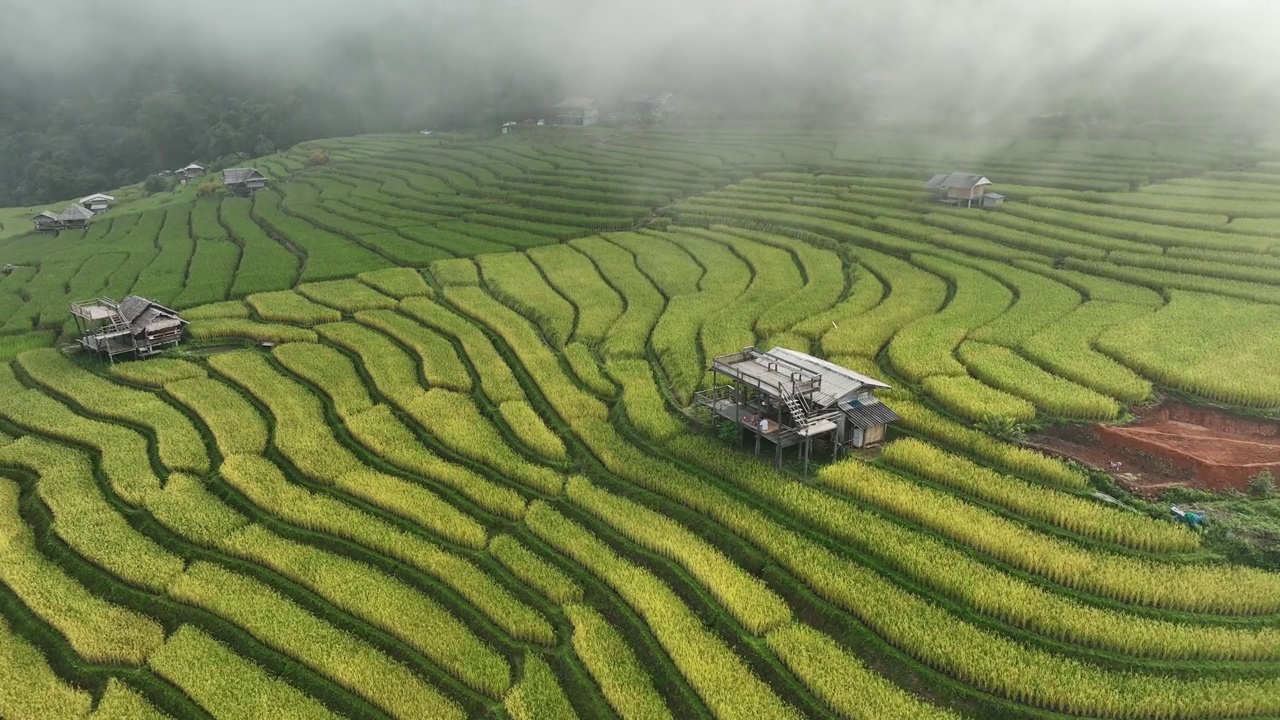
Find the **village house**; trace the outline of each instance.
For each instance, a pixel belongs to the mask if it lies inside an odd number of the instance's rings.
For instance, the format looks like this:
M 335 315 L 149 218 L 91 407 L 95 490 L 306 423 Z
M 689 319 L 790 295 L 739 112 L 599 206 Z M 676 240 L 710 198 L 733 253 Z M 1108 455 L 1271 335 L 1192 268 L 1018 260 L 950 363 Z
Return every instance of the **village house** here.
M 223 170 L 223 185 L 234 194 L 246 197 L 251 196 L 266 186 L 267 178 L 260 172 L 253 168 L 233 168 Z
M 102 354 L 112 363 L 118 355 L 143 359 L 180 343 L 187 322 L 176 312 L 149 299 L 136 295 L 127 297 L 119 303 L 107 298 L 71 303 L 70 309 L 78 329 L 78 343 L 87 350 Z
M 188 180 L 204 176 L 208 170 L 204 166 L 194 162 L 184 167 L 179 169 L 175 173 L 181 180 Z
M 975 173 L 953 172 L 937 174 L 924 184 L 924 188 L 935 192 L 937 201 L 944 204 L 960 206 L 990 208 L 999 206 L 1005 200 L 1005 196 L 991 191 L 992 182 L 985 177 Z
M 887 384 L 809 354 L 784 348 L 775 348 L 765 352 L 752 346 L 738 352 L 714 358 L 711 367 L 712 388 L 695 393 L 695 405 L 709 409 L 713 426 L 726 419 L 755 436 L 755 453 L 760 453 L 762 443 L 773 443 L 777 464 L 781 466 L 783 449 L 798 445 L 807 470 L 815 439 L 827 442 L 834 458 L 844 452 L 877 444 L 885 439 L 887 425 L 901 418 L 874 396 L 876 390 L 890 388 Z
M 599 119 L 599 111 L 594 99 L 583 97 L 568 97 L 553 107 L 556 113 L 556 125 L 584 126 L 596 124 Z
M 79 204 L 92 212 L 96 215 L 106 212 L 115 198 L 109 195 L 98 193 L 81 198 Z
M 36 232 L 54 232 L 66 230 L 83 229 L 94 219 L 94 213 L 82 205 L 78 204 L 73 204 L 56 214 L 49 211 L 42 212 L 32 218 Z

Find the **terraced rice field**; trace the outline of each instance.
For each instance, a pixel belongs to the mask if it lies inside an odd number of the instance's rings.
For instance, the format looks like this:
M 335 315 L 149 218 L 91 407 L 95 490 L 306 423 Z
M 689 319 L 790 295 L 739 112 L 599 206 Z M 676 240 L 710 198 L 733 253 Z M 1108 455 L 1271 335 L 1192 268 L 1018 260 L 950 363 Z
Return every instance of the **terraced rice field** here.
M 104 217 L 84 234 L 0 239 L 0 261 L 20 265 L 0 285 L 0 679 L 0 717 L 803 718 L 1280 718 L 1280 575 L 1220 561 L 1181 525 L 1094 502 L 1081 469 L 973 429 L 994 415 L 1012 420 L 1114 420 L 1159 392 L 1257 410 L 1280 409 L 1280 277 L 1280 164 L 1228 173 L 1241 154 L 1225 140 L 1102 140 L 1078 146 L 1025 138 L 979 158 L 958 145 L 930 149 L 895 138 L 742 129 L 637 131 L 494 138 L 378 136 L 315 142 L 263 162 L 276 182 L 252 201 L 226 198 Z M 690 428 L 681 415 L 712 356 L 753 344 L 806 349 L 895 384 L 883 397 L 904 419 L 877 459 L 830 462 L 805 482 Z M 67 301 L 134 291 L 186 310 L 194 354 L 113 366 L 67 358 L 51 345 L 66 332 Z M 944 210 L 922 198 L 919 180 L 942 165 L 980 169 L 1013 199 L 999 212 Z M 301 173 L 298 158 L 324 146 L 333 165 Z

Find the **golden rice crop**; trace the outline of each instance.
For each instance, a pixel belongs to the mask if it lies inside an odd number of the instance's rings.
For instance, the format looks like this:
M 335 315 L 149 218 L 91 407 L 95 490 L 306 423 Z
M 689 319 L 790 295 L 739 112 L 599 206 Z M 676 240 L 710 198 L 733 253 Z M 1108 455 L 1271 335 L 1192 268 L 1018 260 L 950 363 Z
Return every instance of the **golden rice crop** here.
M 166 720 L 168 716 L 152 706 L 146 697 L 115 677 L 109 679 L 92 716 L 92 720 L 114 720 L 127 718 L 133 720 Z
M 29 718 L 36 720 L 63 720 L 76 717 L 87 717 L 93 706 L 94 698 L 86 691 L 72 686 L 64 681 L 50 668 L 46 659 L 39 651 L 11 631 L 4 617 L 0 615 L 0 676 L 7 680 L 0 684 L 0 714 L 6 717 Z
M 463 466 L 446 461 L 428 450 L 417 436 L 397 418 L 388 406 L 379 405 L 346 420 L 346 427 L 356 440 L 382 458 L 402 469 L 455 489 L 488 511 L 513 520 L 523 517 L 526 502 L 515 490 L 494 482 Z
M 452 258 L 445 260 L 438 260 L 431 263 L 429 269 L 431 274 L 439 284 L 444 286 L 479 285 L 479 274 L 474 261 L 470 258 Z
M 165 392 L 197 414 L 211 433 L 222 454 L 245 453 L 261 454 L 265 451 L 268 440 L 267 423 L 253 406 L 231 387 L 215 379 L 203 378 L 166 383 Z
M 202 438 L 188 417 L 152 394 L 122 386 L 81 368 L 56 349 L 28 351 L 19 356 L 18 363 L 33 380 L 54 392 L 66 395 L 91 413 L 144 426 L 155 433 L 158 453 L 163 464 L 171 470 L 204 474 L 210 470 L 209 458 Z
M 313 615 L 260 582 L 207 562 L 197 561 L 168 590 L 175 599 L 210 611 L 234 623 L 267 645 L 296 660 L 390 713 L 410 717 L 428 717 L 438 714 L 442 708 L 453 708 L 452 714 L 458 714 L 454 702 L 410 671 L 363 641 Z
M 373 329 L 351 322 L 317 325 L 316 330 L 326 341 L 340 346 L 357 355 L 362 365 L 371 378 L 378 392 L 384 396 L 393 399 L 410 394 L 422 389 L 417 366 L 411 357 L 385 335 Z
M 381 293 L 356 279 L 346 279 L 302 284 L 297 287 L 297 291 L 311 300 L 346 313 L 382 308 L 393 308 L 398 303 L 396 299 Z
M 540 492 L 552 495 L 558 494 L 563 484 L 563 477 L 551 469 L 537 465 L 523 458 L 510 448 L 492 424 L 482 416 L 470 397 L 439 389 L 421 393 L 403 403 L 404 410 L 441 442 L 456 452 L 493 468 L 508 477 L 515 479 Z
M 920 440 L 909 438 L 894 441 L 884 448 L 880 457 L 889 464 L 1023 515 L 1093 539 L 1151 552 L 1189 552 L 1199 547 L 1199 536 L 1183 526 L 1124 511 L 1057 491 L 1029 484 L 980 466 L 962 457 L 948 453 Z
M 343 317 L 339 311 L 316 303 L 292 290 L 250 294 L 245 300 L 255 311 L 259 318 L 269 323 L 283 323 L 308 326 L 323 323 L 340 321 Z
M 196 340 L 223 339 L 244 339 L 260 342 L 284 343 L 289 342 L 316 342 L 318 337 L 314 331 L 286 324 L 257 322 L 252 320 L 234 318 L 236 319 L 214 319 L 193 321 L 187 329 L 187 335 Z
M 685 425 L 672 416 L 654 380 L 652 367 L 644 360 L 610 359 L 605 366 L 610 376 L 622 386 L 622 400 L 629 422 L 645 435 L 656 440 L 664 439 L 685 430 Z
M 644 620 L 673 661 L 713 712 L 720 717 L 795 718 L 798 714 L 778 698 L 768 686 L 752 673 L 745 663 L 711 632 L 677 595 L 648 571 L 621 558 L 587 531 L 565 518 L 541 500 L 532 504 L 525 521 L 536 534 L 610 585 Z
M 552 670 L 545 660 L 531 653 L 526 653 L 523 666 L 523 676 L 507 695 L 503 702 L 504 707 L 514 720 L 574 720 L 577 716 L 559 684 Z
M 215 497 L 198 478 L 176 472 L 168 478 L 163 491 L 149 495 L 147 508 L 160 523 L 186 539 L 205 547 L 216 547 L 220 541 L 249 525 L 249 520 Z
M 274 348 L 271 353 L 286 369 L 320 388 L 330 399 L 338 416 L 346 420 L 374 406 L 368 390 L 357 373 L 354 363 L 345 355 L 331 347 L 315 343 L 291 343 Z
M 401 302 L 400 309 L 422 323 L 458 340 L 464 349 L 467 360 L 475 367 L 483 392 L 496 405 L 509 400 L 524 399 L 524 393 L 510 368 L 489 339 L 475 326 L 442 307 L 423 298 L 410 298 Z
M 54 515 L 54 532 L 85 558 L 123 580 L 154 590 L 162 590 L 182 570 L 183 560 L 134 529 L 107 501 L 94 481 L 93 468 L 89 458 L 81 452 L 33 437 L 27 437 L 0 448 L 0 460 L 31 470 L 41 476 L 36 487 L 41 499 Z M 101 442 L 100 450 L 111 459 L 102 463 L 118 495 L 121 487 L 141 486 L 132 501 L 141 505 L 159 490 L 159 483 L 146 463 L 145 444 L 140 436 L 130 431 L 87 421 L 77 423 L 78 415 L 31 390 L 31 395 L 17 397 L 25 411 L 41 412 L 51 405 L 60 412 L 36 420 L 28 415 L 14 416 L 0 406 L 0 413 L 20 424 L 28 424 L 40 430 L 58 426 L 65 438 L 89 444 Z M 136 483 L 111 477 L 119 467 L 132 468 L 137 461 L 144 463 Z
M 622 295 L 625 305 L 623 313 L 613 325 L 599 349 L 602 356 L 607 359 L 618 357 L 643 357 L 646 341 L 664 307 L 664 298 L 654 285 L 636 266 L 636 258 L 629 252 L 601 237 L 588 237 L 572 241 L 570 245 L 591 258 L 607 282 Z
M 233 652 L 192 625 L 182 625 L 168 640 L 162 648 L 147 659 L 152 670 L 182 690 L 206 710 L 219 717 L 241 720 L 250 720 L 266 713 L 273 717 L 292 720 L 336 720 L 336 716 L 315 700 Z M 462 718 L 460 710 L 454 717 Z
M 610 704 L 623 720 L 662 720 L 673 718 L 651 679 L 619 632 L 614 628 L 597 612 L 589 606 L 576 604 L 564 607 L 564 612 L 573 625 L 572 643 L 575 653 L 587 668 Z
M 419 536 L 400 529 L 327 495 L 313 494 L 301 487 L 290 485 L 277 467 L 263 458 L 253 455 L 227 456 L 220 472 L 227 482 L 265 511 L 296 525 L 342 537 L 415 567 L 452 588 L 496 624 L 514 637 L 532 639 L 542 637 L 538 628 L 546 622 L 536 611 L 513 597 L 508 591 L 466 559 L 442 549 Z
M 499 407 L 499 412 L 503 419 L 524 445 L 544 458 L 556 462 L 564 462 L 567 458 L 567 451 L 561 438 L 554 433 L 528 402 L 521 400 L 504 402 Z
M 928 705 L 865 666 L 860 660 L 839 646 L 833 639 L 806 625 L 794 623 L 770 633 L 767 638 L 768 645 L 800 680 L 842 717 L 857 720 L 924 720 L 954 720 L 960 716 L 950 711 Z
M 163 642 L 163 630 L 158 622 L 103 600 L 92 593 L 37 551 L 33 535 L 18 512 L 19 488 L 11 481 L 0 477 L 0 580 L 35 614 L 66 638 L 77 654 L 90 663 L 141 665 L 148 654 Z
M 901 418 L 898 424 L 903 427 L 1009 471 L 1047 483 L 1071 489 L 1083 489 L 1089 485 L 1084 475 L 1061 461 L 1034 450 L 999 441 L 981 432 L 959 424 L 910 399 L 890 398 L 885 401 Z
M 1050 326 L 1027 339 L 1020 347 L 1026 356 L 1055 374 L 1086 386 L 1128 404 L 1140 403 L 1151 395 L 1152 387 L 1150 382 L 1092 348 L 1091 342 L 1110 327 L 1151 314 L 1149 309 L 1125 303 L 1114 303 L 1103 301 L 1089 301 Z
M 572 304 L 547 284 L 537 269 L 524 254 L 515 253 L 484 254 L 476 257 L 485 283 L 496 298 L 515 309 L 538 324 L 550 344 L 554 347 L 562 347 L 573 334 L 577 313 Z
M 922 388 L 944 408 L 959 417 L 976 422 L 991 417 L 1006 418 L 1019 422 L 1029 422 L 1035 418 L 1036 409 L 1033 404 L 1024 399 L 990 387 L 969 376 L 934 375 L 926 378 L 921 384 Z
M 110 369 L 111 375 L 126 382 L 158 388 L 170 382 L 191 378 L 207 377 L 207 372 L 198 364 L 182 360 L 163 358 L 153 358 L 147 361 L 119 362 L 112 365 Z
M 680 564 L 705 586 L 718 601 L 752 634 L 761 635 L 791 620 L 791 612 L 786 603 L 761 580 L 751 575 L 736 565 L 719 550 L 678 523 L 642 505 L 595 487 L 584 477 L 574 476 L 567 484 L 567 494 L 570 499 L 630 539 Z
M 398 313 L 384 310 L 358 312 L 355 317 L 358 322 L 381 331 L 413 350 L 417 357 L 422 375 L 430 387 L 438 387 L 468 393 L 472 387 L 472 378 L 450 341 L 442 335 Z
M 602 278 L 589 258 L 569 245 L 556 244 L 530 249 L 527 254 L 553 287 L 573 304 L 576 314 L 576 322 L 573 339 L 593 348 L 603 341 L 613 323 L 623 312 L 623 303 L 621 297 Z
M 572 342 L 565 346 L 563 354 L 575 376 L 592 392 L 603 397 L 611 397 L 617 393 L 617 386 L 605 376 L 591 349 L 580 343 Z
M 215 369 L 229 377 L 267 405 L 276 419 L 275 444 L 305 475 L 411 520 L 449 540 L 474 548 L 483 548 L 488 542 L 483 526 L 421 485 L 368 468 L 339 442 L 326 422 L 319 400 L 300 385 L 275 371 L 260 354 L 243 351 L 216 356 L 209 362 Z
M 1025 703 L 1075 713 L 1116 717 L 1189 718 L 1223 714 L 1248 715 L 1280 703 L 1280 681 L 1268 678 L 1255 681 L 1184 679 L 1112 672 L 1024 646 L 960 620 L 898 587 L 866 568 L 844 560 L 772 522 L 688 475 L 680 482 L 669 481 L 663 494 L 687 496 L 684 502 L 716 518 L 775 559 L 819 595 L 853 613 L 884 638 L 920 660 L 960 680 Z M 726 475 L 774 498 L 793 493 L 803 493 L 783 503 L 794 512 L 810 506 L 811 489 L 798 483 L 779 483 L 775 472 L 757 462 L 758 471 Z M 710 456 L 704 442 L 686 449 L 704 461 Z M 828 528 L 858 526 L 846 517 L 824 525 Z M 855 460 L 839 465 L 869 467 Z M 752 461 L 740 457 L 739 469 Z
M 1119 416 L 1120 407 L 1116 400 L 1088 388 L 1052 374 L 1004 347 L 967 340 L 958 347 L 957 356 L 972 374 L 986 384 L 1029 400 L 1046 415 L 1080 419 L 1111 420 Z
M 953 357 L 954 350 L 971 331 L 994 320 L 1012 304 L 1012 292 L 993 278 L 973 268 L 926 254 L 912 254 L 911 262 L 922 269 L 951 281 L 955 290 L 941 311 L 914 321 L 896 333 L 889 342 L 886 354 L 889 364 L 908 380 L 919 382 L 932 375 L 964 376 L 967 372 Z
M 426 282 L 420 272 L 412 268 L 390 268 L 382 270 L 364 272 L 356 276 L 359 280 L 385 294 L 397 299 L 418 295 L 428 295 L 432 292 L 430 286 Z
M 537 590 L 554 602 L 561 605 L 582 600 L 583 592 L 580 586 L 557 568 L 530 551 L 514 538 L 508 535 L 497 535 L 491 540 L 488 550 L 499 562 L 523 582 Z
M 376 569 L 342 556 L 279 537 L 259 525 L 253 525 L 220 544 L 224 551 L 270 568 L 327 600 L 344 611 L 398 637 L 473 688 L 492 697 L 500 697 L 509 685 L 510 669 L 502 657 L 477 637 L 444 606 L 433 598 Z M 537 640 L 547 645 L 553 641 L 552 627 L 543 619 Z
M 1179 389 L 1216 402 L 1248 407 L 1269 408 L 1280 406 L 1280 374 L 1274 372 L 1274 359 L 1280 351 L 1280 335 L 1275 332 L 1275 306 L 1257 304 L 1215 295 L 1169 290 L 1169 305 L 1146 317 L 1118 325 L 1099 336 L 1096 344 L 1100 350 L 1163 386 Z M 1193 342 L 1187 340 L 1187 328 L 1200 328 Z
M 251 310 L 244 302 L 237 300 L 218 302 L 182 310 L 183 317 L 189 321 L 219 319 L 247 319 L 251 317 Z
M 1124 602 L 1178 610 L 1235 615 L 1263 615 L 1280 611 L 1280 576 L 1251 568 L 1228 566 L 1188 566 L 1167 564 L 1082 549 L 1077 545 L 1043 535 L 944 493 L 923 488 L 862 463 L 843 463 L 821 473 L 821 479 L 835 488 L 1026 571 L 1046 577 L 1052 581 Z

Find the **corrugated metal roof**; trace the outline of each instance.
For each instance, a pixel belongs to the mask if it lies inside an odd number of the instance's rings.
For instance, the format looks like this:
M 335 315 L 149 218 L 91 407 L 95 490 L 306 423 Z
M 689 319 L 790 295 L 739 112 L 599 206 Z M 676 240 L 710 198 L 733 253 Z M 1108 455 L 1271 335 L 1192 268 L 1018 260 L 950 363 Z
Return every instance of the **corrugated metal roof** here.
M 943 181 L 948 177 L 948 173 L 942 173 L 938 174 L 935 174 L 930 180 L 925 183 L 924 187 L 931 190 L 938 189 Z
M 978 173 L 954 172 L 947 174 L 938 174 L 925 183 L 925 188 L 932 190 L 960 189 L 969 190 L 980 185 L 988 185 L 992 182 Z
M 774 348 L 765 354 L 809 371 L 821 377 L 820 390 L 813 394 L 813 400 L 822 407 L 830 407 L 847 396 L 864 388 L 888 389 L 890 385 L 809 354 L 785 348 Z
M 94 201 L 103 201 L 112 202 L 115 198 L 109 195 L 101 193 L 96 193 L 80 199 L 79 203 L 84 203 Z
M 64 222 L 80 220 L 91 220 L 94 216 L 92 212 L 82 206 L 77 204 L 73 204 L 64 209 L 56 218 Z
M 847 401 L 839 403 L 839 407 L 849 419 L 853 427 L 868 428 L 883 424 L 895 422 L 901 419 L 893 410 L 877 400 L 873 399 L 870 403 L 862 404 Z
M 260 172 L 253 168 L 233 168 L 223 170 L 223 181 L 227 184 L 238 184 L 260 179 L 265 180 L 265 177 Z

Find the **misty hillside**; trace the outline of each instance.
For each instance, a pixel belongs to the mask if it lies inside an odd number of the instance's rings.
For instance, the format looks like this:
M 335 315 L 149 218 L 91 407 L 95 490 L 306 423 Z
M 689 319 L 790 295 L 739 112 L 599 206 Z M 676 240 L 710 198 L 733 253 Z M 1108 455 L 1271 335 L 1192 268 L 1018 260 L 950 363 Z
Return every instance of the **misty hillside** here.
M 986 0 L 978 13 L 956 14 L 934 0 L 860 3 L 843 9 L 812 2 L 765 4 L 725 18 L 711 5 L 647 3 L 641 8 L 601 10 L 554 2 L 411 3 L 381 0 L 356 5 L 228 2 L 208 10 L 130 0 L 108 5 L 71 0 L 13 7 L 11 27 L 57 27 L 57 53 L 45 52 L 46 33 L 18 34 L 0 52 L 0 205 L 34 205 L 83 195 L 198 161 L 206 164 L 265 154 L 310 139 L 370 132 L 494 127 L 511 118 L 543 117 L 563 95 L 589 95 L 604 102 L 671 92 L 682 98 L 686 115 L 719 120 L 778 118 L 837 125 L 863 119 L 944 127 L 1067 112 L 1129 121 L 1212 122 L 1253 134 L 1277 109 L 1272 57 L 1254 3 L 1110 3 L 1082 0 L 1044 8 L 1006 0 Z

